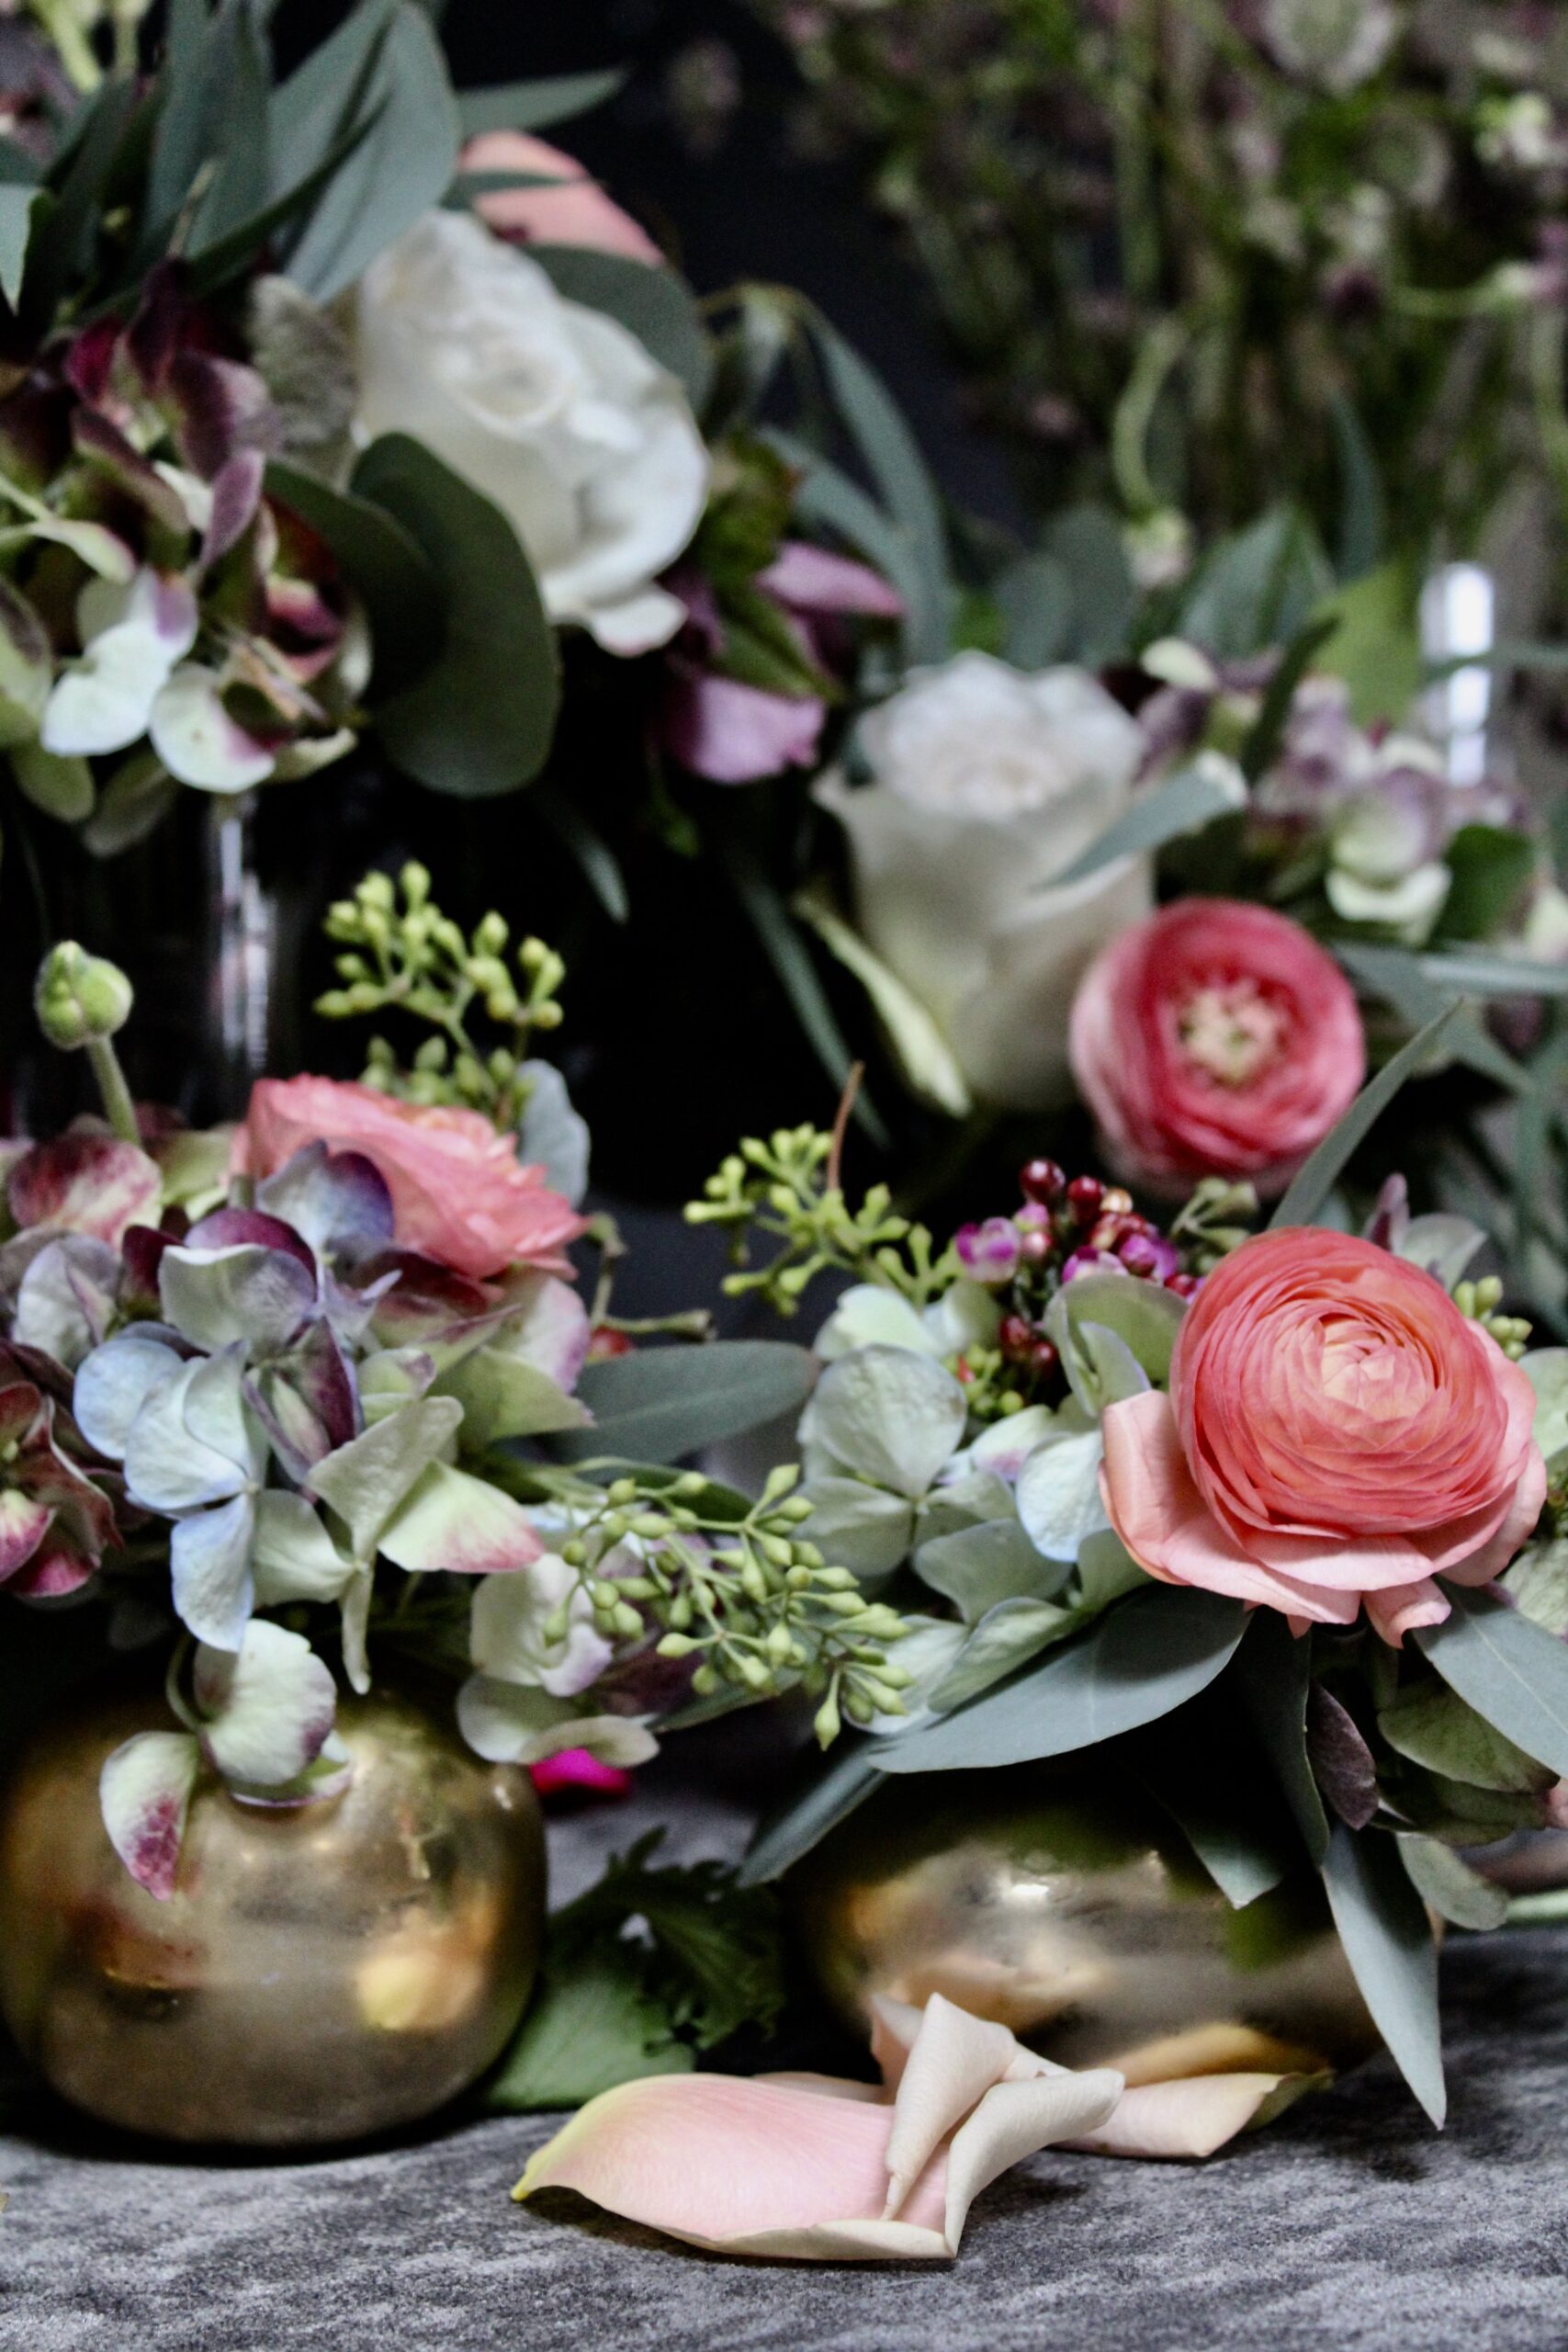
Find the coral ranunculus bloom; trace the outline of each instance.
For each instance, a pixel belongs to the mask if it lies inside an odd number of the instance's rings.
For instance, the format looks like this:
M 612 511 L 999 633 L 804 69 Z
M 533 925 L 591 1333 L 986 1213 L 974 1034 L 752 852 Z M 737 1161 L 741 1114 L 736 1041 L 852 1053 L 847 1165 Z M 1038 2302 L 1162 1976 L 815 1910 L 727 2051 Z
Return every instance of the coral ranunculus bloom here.
M 320 1139 L 334 1149 L 359 1153 L 378 1168 L 392 1197 L 397 1242 L 475 1280 L 496 1274 L 514 1263 L 570 1274 L 564 1249 L 586 1230 L 586 1221 L 544 1182 L 542 1169 L 520 1163 L 514 1138 L 498 1134 L 486 1117 L 469 1109 L 413 1106 L 359 1084 L 305 1075 L 288 1080 L 260 1080 L 254 1088 L 246 1120 L 235 1136 L 235 1170 L 262 1179 L 274 1173 L 302 1148 Z
M 1073 1003 L 1069 1040 L 1072 1069 L 1121 1174 L 1152 1188 L 1180 1193 L 1206 1173 L 1250 1179 L 1264 1194 L 1278 1193 L 1349 1106 L 1366 1074 L 1363 1034 L 1351 987 L 1328 954 L 1298 924 L 1271 910 L 1240 901 L 1187 898 L 1123 933 L 1089 967 Z
M 1126 1548 L 1152 1576 L 1277 1608 L 1297 1623 L 1353 1623 L 1363 1603 L 1378 1634 L 1396 1645 L 1410 1627 L 1441 1622 L 1450 1607 L 1435 1577 L 1473 1586 L 1495 1577 L 1532 1530 L 1545 1497 L 1545 1467 L 1532 1434 L 1535 1396 L 1529 1379 L 1427 1272 L 1366 1240 L 1315 1228 L 1290 1228 L 1258 1237 L 1220 1262 L 1187 1312 L 1174 1350 L 1168 1395 L 1151 1390 L 1107 1408 L 1103 1498 Z

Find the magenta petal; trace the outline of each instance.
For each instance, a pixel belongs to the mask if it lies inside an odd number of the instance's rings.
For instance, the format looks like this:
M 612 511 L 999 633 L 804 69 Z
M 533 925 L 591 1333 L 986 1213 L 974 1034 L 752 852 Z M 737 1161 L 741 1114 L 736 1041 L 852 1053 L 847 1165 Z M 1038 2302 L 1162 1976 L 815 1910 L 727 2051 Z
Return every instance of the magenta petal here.
M 295 1229 L 277 1216 L 253 1209 L 223 1208 L 208 1215 L 187 1232 L 181 1246 L 186 1249 L 213 1250 L 252 1244 L 292 1256 L 314 1277 L 317 1270 L 313 1252 Z
M 13 1577 L 34 1555 L 51 1526 L 53 1515 L 51 1506 L 14 1487 L 0 1492 L 0 1581 Z
M 589 1793 L 607 1798 L 623 1798 L 630 1793 L 635 1784 L 632 1773 L 604 1762 L 581 1747 L 563 1750 L 529 1767 L 530 1775 L 540 1796 L 571 1792 Z

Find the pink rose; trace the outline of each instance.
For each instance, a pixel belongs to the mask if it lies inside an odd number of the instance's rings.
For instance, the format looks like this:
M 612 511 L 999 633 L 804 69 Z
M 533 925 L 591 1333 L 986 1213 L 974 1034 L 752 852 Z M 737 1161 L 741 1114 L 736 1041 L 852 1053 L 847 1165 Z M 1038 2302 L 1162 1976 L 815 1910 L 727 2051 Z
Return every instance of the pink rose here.
M 640 226 L 607 196 L 574 159 L 538 138 L 520 131 L 503 130 L 481 134 L 468 144 L 461 160 L 465 171 L 548 175 L 561 185 L 499 190 L 478 197 L 476 209 L 495 233 L 512 241 L 584 247 L 659 266 L 664 256 Z
M 1235 900 L 1183 899 L 1120 935 L 1089 967 L 1073 1005 L 1068 1043 L 1072 1069 L 1120 1172 L 1148 1187 L 1179 1193 L 1207 1173 L 1251 1179 L 1263 1194 L 1277 1193 L 1347 1110 L 1364 1080 L 1366 1050 L 1352 989 L 1330 956 L 1298 924 L 1268 909 Z
M 542 1169 L 519 1162 L 514 1138 L 497 1134 L 487 1119 L 473 1110 L 412 1106 L 362 1085 L 305 1075 L 288 1080 L 260 1080 L 254 1088 L 246 1119 L 235 1136 L 235 1171 L 269 1177 L 305 1146 L 321 1139 L 335 1149 L 357 1152 L 377 1166 L 392 1197 L 398 1243 L 472 1279 L 483 1279 L 519 1262 L 556 1273 L 570 1273 L 562 1251 L 586 1230 L 586 1221 L 544 1183 Z
M 1434 1575 L 1466 1585 L 1485 1584 L 1504 1568 L 1535 1524 L 1545 1495 L 1545 1465 L 1532 1435 L 1535 1397 L 1529 1380 L 1427 1272 L 1366 1240 L 1316 1228 L 1290 1228 L 1256 1238 L 1219 1263 L 1186 1314 L 1172 1358 L 1169 1395 L 1152 1390 L 1110 1406 L 1104 1417 L 1103 1498 L 1122 1542 L 1152 1576 L 1277 1608 L 1297 1623 L 1353 1623 L 1363 1602 L 1376 1632 L 1397 1646 L 1408 1627 L 1441 1622 L 1450 1608 Z

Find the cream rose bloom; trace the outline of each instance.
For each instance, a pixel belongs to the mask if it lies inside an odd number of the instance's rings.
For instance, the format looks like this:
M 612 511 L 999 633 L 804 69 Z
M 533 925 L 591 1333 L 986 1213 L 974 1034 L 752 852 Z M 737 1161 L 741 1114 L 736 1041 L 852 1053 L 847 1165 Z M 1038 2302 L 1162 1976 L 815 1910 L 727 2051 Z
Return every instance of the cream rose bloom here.
M 975 1095 L 1020 1110 L 1044 1107 L 1067 1092 L 1067 1017 L 1079 978 L 1096 953 L 1152 904 L 1147 859 L 1122 858 L 1075 883 L 1049 887 L 1128 807 L 1144 744 L 1138 727 L 1087 671 L 1066 666 L 1029 675 L 974 650 L 936 668 L 915 672 L 902 690 L 861 722 L 856 747 L 874 781 L 854 786 L 839 772 L 823 778 L 817 797 L 842 820 L 851 842 L 860 925 L 867 943 L 933 1016 Z
M 400 431 L 419 439 L 490 499 L 511 519 L 536 571 L 551 619 L 582 624 L 607 650 L 630 656 L 668 641 L 685 618 L 683 606 L 654 582 L 688 544 L 705 504 L 709 458 L 682 388 L 627 330 L 603 313 L 559 297 L 543 267 L 463 213 L 433 210 L 371 265 L 357 292 L 358 427 L 367 436 Z

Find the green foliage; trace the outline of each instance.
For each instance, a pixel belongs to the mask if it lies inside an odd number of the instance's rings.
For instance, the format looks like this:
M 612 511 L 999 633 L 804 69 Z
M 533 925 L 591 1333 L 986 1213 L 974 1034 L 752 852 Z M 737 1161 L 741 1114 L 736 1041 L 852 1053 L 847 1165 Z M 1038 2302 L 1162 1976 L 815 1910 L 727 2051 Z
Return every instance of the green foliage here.
M 436 1032 L 416 1051 L 412 1069 L 403 1070 L 389 1040 L 373 1037 L 363 1080 L 383 1091 L 423 1104 L 453 1103 L 480 1109 L 501 1128 L 514 1127 L 530 1094 L 524 1066 L 533 1034 L 558 1027 L 562 1013 L 557 994 L 566 973 L 563 960 L 536 938 L 527 937 L 514 949 L 515 978 L 507 961 L 509 928 L 499 913 L 487 913 L 468 936 L 431 900 L 429 873 L 411 861 L 396 881 L 377 871 L 363 878 L 352 898 L 334 903 L 325 921 L 326 934 L 340 947 L 335 967 L 343 985 L 318 999 L 316 1010 L 331 1019 L 402 1012 Z M 474 1038 L 469 1024 L 481 1012 L 502 1040 L 487 1047 Z
M 918 1306 L 927 1305 L 961 1272 L 952 1248 L 937 1252 L 928 1228 L 895 1212 L 886 1185 L 874 1186 L 852 1211 L 837 1179 L 834 1136 L 809 1125 L 792 1130 L 777 1129 L 768 1139 L 746 1138 L 706 1183 L 703 1199 L 686 1204 L 687 1222 L 717 1225 L 728 1232 L 734 1261 L 744 1269 L 751 1234 L 775 1237 L 782 1245 L 767 1267 L 732 1273 L 725 1281 L 727 1295 L 760 1295 L 782 1316 L 795 1313 L 801 1296 L 817 1273 L 832 1268 L 894 1290 Z
M 770 1892 L 741 1884 L 733 1871 L 715 1860 L 677 1867 L 653 1861 L 663 1833 L 655 1829 L 609 1863 L 600 1882 L 550 1921 L 539 1993 L 487 2097 L 491 2107 L 509 2110 L 574 2106 L 623 2080 L 691 2068 L 697 2053 L 717 2048 L 745 2027 L 770 2034 L 784 2005 L 787 1984 L 781 1914 Z

